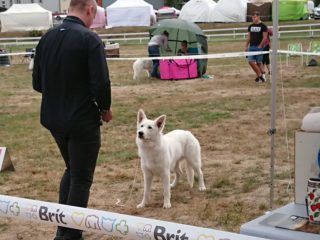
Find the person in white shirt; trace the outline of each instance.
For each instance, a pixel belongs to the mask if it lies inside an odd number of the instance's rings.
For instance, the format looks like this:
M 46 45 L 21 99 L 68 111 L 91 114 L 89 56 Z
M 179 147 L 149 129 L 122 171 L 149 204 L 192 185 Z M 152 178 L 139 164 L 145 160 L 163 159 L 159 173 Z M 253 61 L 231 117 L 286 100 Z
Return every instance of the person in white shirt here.
M 159 57 L 160 55 L 160 47 L 164 47 L 166 50 L 170 51 L 170 49 L 168 46 L 168 41 L 169 33 L 166 31 L 165 31 L 160 35 L 154 35 L 150 40 L 148 44 L 148 49 L 149 57 Z M 161 78 L 160 77 L 158 70 L 159 64 L 159 60 L 157 59 L 153 59 L 153 65 L 151 73 L 151 77 Z

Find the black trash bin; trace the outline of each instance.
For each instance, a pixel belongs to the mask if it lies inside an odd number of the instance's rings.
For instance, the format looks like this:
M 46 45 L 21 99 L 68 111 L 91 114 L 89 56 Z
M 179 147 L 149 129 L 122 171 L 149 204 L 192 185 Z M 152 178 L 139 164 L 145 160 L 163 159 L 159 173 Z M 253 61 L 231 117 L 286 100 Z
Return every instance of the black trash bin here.
M 2 56 L 1 54 L 6 54 L 7 52 L 6 50 L 2 49 L 0 49 L 0 68 L 2 66 L 10 66 L 10 59 L 8 55 L 6 55 Z

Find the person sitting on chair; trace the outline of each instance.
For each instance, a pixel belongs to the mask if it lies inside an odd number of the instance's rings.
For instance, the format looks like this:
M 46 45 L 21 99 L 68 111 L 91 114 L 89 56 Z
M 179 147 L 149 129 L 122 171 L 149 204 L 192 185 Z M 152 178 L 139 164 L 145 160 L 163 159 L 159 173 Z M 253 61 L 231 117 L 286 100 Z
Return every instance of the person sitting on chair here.
M 188 42 L 185 40 L 181 42 L 181 48 L 178 50 L 177 55 L 179 56 L 184 55 L 188 55 L 188 50 L 189 52 L 188 46 Z

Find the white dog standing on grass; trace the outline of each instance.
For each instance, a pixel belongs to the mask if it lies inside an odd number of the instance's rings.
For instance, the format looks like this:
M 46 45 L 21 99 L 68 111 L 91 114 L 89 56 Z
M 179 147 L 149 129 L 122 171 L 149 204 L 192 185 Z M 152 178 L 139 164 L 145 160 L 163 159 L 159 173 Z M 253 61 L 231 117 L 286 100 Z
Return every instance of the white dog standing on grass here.
M 201 168 L 201 149 L 198 141 L 191 132 L 183 130 L 175 130 L 163 135 L 162 131 L 164 127 L 166 116 L 162 115 L 154 120 L 148 119 L 142 109 L 139 109 L 137 116 L 137 131 L 136 142 L 141 160 L 141 166 L 144 178 L 144 192 L 142 202 L 136 208 L 144 208 L 150 199 L 151 184 L 154 176 L 158 176 L 162 178 L 164 191 L 164 203 L 163 208 L 170 208 L 171 204 L 170 200 L 171 196 L 170 191 L 170 187 L 175 187 L 182 173 L 180 166 L 181 160 L 186 159 L 187 173 L 188 182 L 191 188 L 193 187 L 194 177 L 194 172 L 197 173 L 199 181 L 199 191 L 206 191 L 203 175 Z M 175 177 L 172 184 L 170 184 L 170 173 L 175 171 Z
M 134 80 L 138 80 L 141 77 L 144 70 L 147 72 L 148 77 L 150 77 L 150 73 L 152 70 L 152 62 L 151 60 L 147 60 L 137 59 L 133 64 L 133 73 L 134 71 L 133 78 Z

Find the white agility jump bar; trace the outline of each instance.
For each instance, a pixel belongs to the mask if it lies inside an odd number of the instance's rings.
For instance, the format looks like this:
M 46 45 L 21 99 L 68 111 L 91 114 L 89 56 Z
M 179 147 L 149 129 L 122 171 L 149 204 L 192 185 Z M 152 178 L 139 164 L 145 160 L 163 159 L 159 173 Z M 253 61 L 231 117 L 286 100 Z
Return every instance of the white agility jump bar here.
M 272 52 L 272 50 L 268 51 L 264 51 L 242 52 L 236 52 L 218 53 L 214 54 L 196 55 L 171 56 L 151 57 L 136 57 L 120 58 L 122 57 L 116 58 L 107 58 L 107 61 L 132 60 L 140 59 L 145 60 L 153 60 L 151 59 L 164 60 L 185 59 L 211 59 L 228 58 L 245 57 L 257 55 L 267 54 Z M 316 56 L 320 56 L 320 52 L 301 52 L 282 50 L 278 50 L 279 55 L 280 54 L 286 54 L 301 55 Z
M 178 59 L 199 59 L 220 58 L 224 58 L 241 57 L 257 55 L 265 54 L 271 52 L 269 51 L 257 51 L 253 52 L 231 52 L 225 53 L 209 54 L 199 55 L 195 54 L 195 55 L 174 56 L 170 56 L 150 57 L 138 57 L 118 58 L 107 58 L 108 61 L 129 60 L 135 60 L 139 59 L 146 60 L 150 60 L 155 59 L 162 60 L 169 59 L 167 60 Z M 5 56 L 11 56 L 28 55 L 32 55 L 36 53 L 32 52 L 20 52 L 18 53 L 0 53 L 0 57 Z
M 121 214 L 86 208 L 75 207 L 66 205 L 22 198 L 0 195 L 0 216 L 5 217 L 18 218 L 22 220 L 48 224 L 56 226 L 60 226 L 93 232 L 97 232 L 108 235 L 122 237 L 126 239 L 139 240 L 191 240 L 262 240 L 263 238 L 254 237 L 233 233 L 181 224 Z M 165 211 L 170 211 L 170 209 Z

